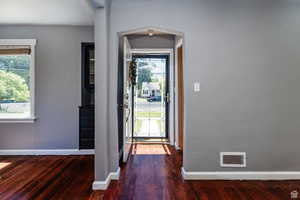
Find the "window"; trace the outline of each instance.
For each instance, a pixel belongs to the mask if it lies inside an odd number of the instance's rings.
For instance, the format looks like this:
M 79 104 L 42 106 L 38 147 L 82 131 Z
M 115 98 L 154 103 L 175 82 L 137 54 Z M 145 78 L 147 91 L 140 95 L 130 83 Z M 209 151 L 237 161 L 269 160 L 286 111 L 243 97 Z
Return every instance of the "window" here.
M 34 106 L 34 57 L 36 40 L 0 40 L 0 122 L 30 122 L 35 119 Z

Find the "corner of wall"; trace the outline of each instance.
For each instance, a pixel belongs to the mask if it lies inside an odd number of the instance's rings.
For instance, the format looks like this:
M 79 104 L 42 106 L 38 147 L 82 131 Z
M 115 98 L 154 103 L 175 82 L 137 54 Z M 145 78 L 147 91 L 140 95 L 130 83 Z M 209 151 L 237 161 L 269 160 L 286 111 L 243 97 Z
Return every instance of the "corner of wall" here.
M 119 167 L 118 170 L 115 172 L 110 172 L 109 174 L 104 181 L 94 181 L 92 186 L 93 190 L 106 190 L 108 188 L 111 181 L 112 180 L 119 180 L 120 175 L 120 171 L 121 171 Z

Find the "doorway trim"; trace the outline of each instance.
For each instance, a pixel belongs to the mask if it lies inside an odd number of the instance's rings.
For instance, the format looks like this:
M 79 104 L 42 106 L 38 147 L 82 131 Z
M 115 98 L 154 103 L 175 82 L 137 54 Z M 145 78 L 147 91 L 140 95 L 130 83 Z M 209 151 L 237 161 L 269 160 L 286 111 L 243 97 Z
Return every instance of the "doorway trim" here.
M 175 88 L 175 82 L 174 59 L 174 50 L 170 48 L 154 48 L 156 49 L 150 48 L 142 48 L 140 49 L 132 49 L 131 52 L 133 54 L 152 54 L 156 55 L 163 54 L 168 54 L 169 56 L 169 89 L 170 97 L 169 110 L 169 114 L 168 125 L 169 123 L 168 133 L 165 134 L 168 135 L 169 144 L 173 146 L 175 143 L 175 95 L 174 96 Z
M 184 53 L 184 39 L 182 35 L 180 38 L 176 38 L 175 41 L 175 48 L 174 59 L 175 63 L 174 65 L 174 69 L 175 75 L 174 73 L 175 89 L 175 94 L 179 94 L 179 90 L 178 77 L 179 77 L 178 70 L 178 50 L 181 46 L 183 48 L 182 57 L 183 61 L 182 59 L 183 66 L 185 66 Z M 182 150 L 183 152 L 183 149 L 180 149 L 179 144 L 179 133 L 178 124 L 175 124 L 175 128 L 174 132 L 175 136 L 175 146 L 176 150 Z M 178 122 L 179 122 L 179 106 L 178 101 L 179 103 L 179 99 L 178 95 L 175 95 L 175 121 Z M 185 137 L 185 130 L 186 126 L 185 115 L 185 105 L 183 105 L 184 109 L 183 118 L 183 140 Z M 184 80 L 183 81 L 184 83 Z

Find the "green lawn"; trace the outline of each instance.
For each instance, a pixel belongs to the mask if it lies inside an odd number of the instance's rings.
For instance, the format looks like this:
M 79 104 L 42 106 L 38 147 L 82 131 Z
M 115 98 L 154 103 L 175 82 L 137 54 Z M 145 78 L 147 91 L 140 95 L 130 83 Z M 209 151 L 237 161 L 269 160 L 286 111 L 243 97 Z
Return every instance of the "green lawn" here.
M 137 102 L 143 103 L 141 102 L 147 102 L 147 98 L 143 98 L 139 97 L 136 99 L 136 103 Z
M 135 120 L 134 125 L 134 131 L 135 133 L 139 133 L 141 129 L 142 124 L 142 120 Z
M 162 116 L 162 113 L 160 112 L 144 112 L 140 111 L 142 112 L 137 112 L 136 115 L 136 117 L 147 117 L 154 118 L 158 118 Z
M 138 119 L 136 119 L 134 123 L 134 132 L 136 136 L 141 130 L 142 124 L 144 120 Z M 163 125 L 165 125 L 164 121 L 160 120 L 155 120 L 155 121 L 157 124 L 161 133 L 164 133 L 165 131 L 165 126 Z
M 165 132 L 165 126 L 163 125 L 165 125 L 163 121 L 161 120 L 156 120 L 157 125 L 158 125 L 161 132 L 161 133 Z

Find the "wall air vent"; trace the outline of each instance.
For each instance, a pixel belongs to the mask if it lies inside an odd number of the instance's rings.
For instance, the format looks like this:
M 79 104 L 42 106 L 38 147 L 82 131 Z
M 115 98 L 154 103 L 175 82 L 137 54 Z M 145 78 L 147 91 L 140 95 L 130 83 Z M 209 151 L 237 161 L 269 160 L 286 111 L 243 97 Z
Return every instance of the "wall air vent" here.
M 246 167 L 246 153 L 244 152 L 220 152 L 220 166 L 223 167 Z

